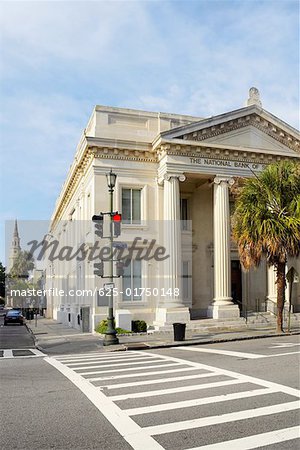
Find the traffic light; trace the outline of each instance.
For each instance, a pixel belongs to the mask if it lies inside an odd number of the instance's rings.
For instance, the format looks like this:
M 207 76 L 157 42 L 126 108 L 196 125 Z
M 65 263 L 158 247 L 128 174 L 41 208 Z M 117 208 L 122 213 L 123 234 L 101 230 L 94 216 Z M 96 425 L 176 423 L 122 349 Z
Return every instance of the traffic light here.
M 119 277 L 123 276 L 124 274 L 124 262 L 120 261 L 117 261 L 116 266 L 116 276 Z
M 118 237 L 121 233 L 121 224 L 122 216 L 117 211 L 115 214 L 114 212 L 112 216 L 113 222 L 113 233 L 114 237 Z
M 103 215 L 101 214 L 99 215 L 93 215 L 92 220 L 95 224 L 95 233 L 98 237 L 102 238 L 103 236 Z
M 94 275 L 96 275 L 100 277 L 103 277 L 104 272 L 104 268 L 103 265 L 104 267 L 103 261 L 101 261 L 97 263 L 94 263 Z

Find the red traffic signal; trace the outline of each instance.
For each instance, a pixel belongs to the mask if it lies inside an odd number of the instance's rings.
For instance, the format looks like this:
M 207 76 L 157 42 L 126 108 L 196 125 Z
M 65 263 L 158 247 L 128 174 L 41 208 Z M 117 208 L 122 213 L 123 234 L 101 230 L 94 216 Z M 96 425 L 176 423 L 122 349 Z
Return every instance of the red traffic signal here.
M 122 218 L 122 215 L 118 213 L 114 213 L 113 216 L 113 221 L 116 222 L 121 222 Z
M 117 212 L 115 214 L 114 212 L 112 216 L 113 226 L 113 231 L 114 237 L 118 237 L 121 233 L 121 225 L 122 215 Z

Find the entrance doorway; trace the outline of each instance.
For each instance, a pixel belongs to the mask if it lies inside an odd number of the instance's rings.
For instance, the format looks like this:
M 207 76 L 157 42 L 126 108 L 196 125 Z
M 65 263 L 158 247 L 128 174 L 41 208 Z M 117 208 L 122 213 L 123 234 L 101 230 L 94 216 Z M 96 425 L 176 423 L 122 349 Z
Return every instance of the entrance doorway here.
M 83 307 L 80 309 L 80 313 L 82 322 L 82 332 L 89 332 L 89 326 L 90 312 L 90 308 L 88 307 Z
M 233 301 L 233 303 L 238 305 L 240 309 L 241 312 L 242 310 L 242 274 L 241 265 L 239 260 L 232 260 L 231 263 L 231 294 Z

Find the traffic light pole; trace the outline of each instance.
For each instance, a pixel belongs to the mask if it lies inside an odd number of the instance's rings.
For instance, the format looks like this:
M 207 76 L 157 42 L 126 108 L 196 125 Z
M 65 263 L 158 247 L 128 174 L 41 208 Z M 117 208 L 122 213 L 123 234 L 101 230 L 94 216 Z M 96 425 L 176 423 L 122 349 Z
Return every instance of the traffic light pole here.
M 115 327 L 114 317 L 113 312 L 113 293 L 111 289 L 111 294 L 109 297 L 108 315 L 107 320 L 107 331 L 106 331 L 103 343 L 104 346 L 115 345 L 119 343 L 119 341 L 116 335 L 117 333 Z M 113 188 L 109 188 L 110 200 L 110 251 L 109 278 L 111 283 L 113 283 L 113 192 L 114 192 Z

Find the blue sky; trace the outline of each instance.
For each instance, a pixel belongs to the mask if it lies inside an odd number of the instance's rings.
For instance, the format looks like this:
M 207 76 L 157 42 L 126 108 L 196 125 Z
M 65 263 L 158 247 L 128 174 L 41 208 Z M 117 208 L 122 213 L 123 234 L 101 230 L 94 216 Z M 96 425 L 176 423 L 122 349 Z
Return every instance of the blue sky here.
M 299 127 L 299 2 L 295 0 L 211 0 L 153 1 L 33 1 L 2 1 L 0 5 L 1 122 L 0 121 L 1 169 L 0 261 L 4 261 L 4 221 L 16 218 L 20 220 L 49 219 L 74 154 L 77 142 L 95 105 L 99 104 L 198 115 L 202 117 L 217 114 L 244 106 L 250 86 L 256 86 L 260 89 L 263 107 L 295 127 Z

